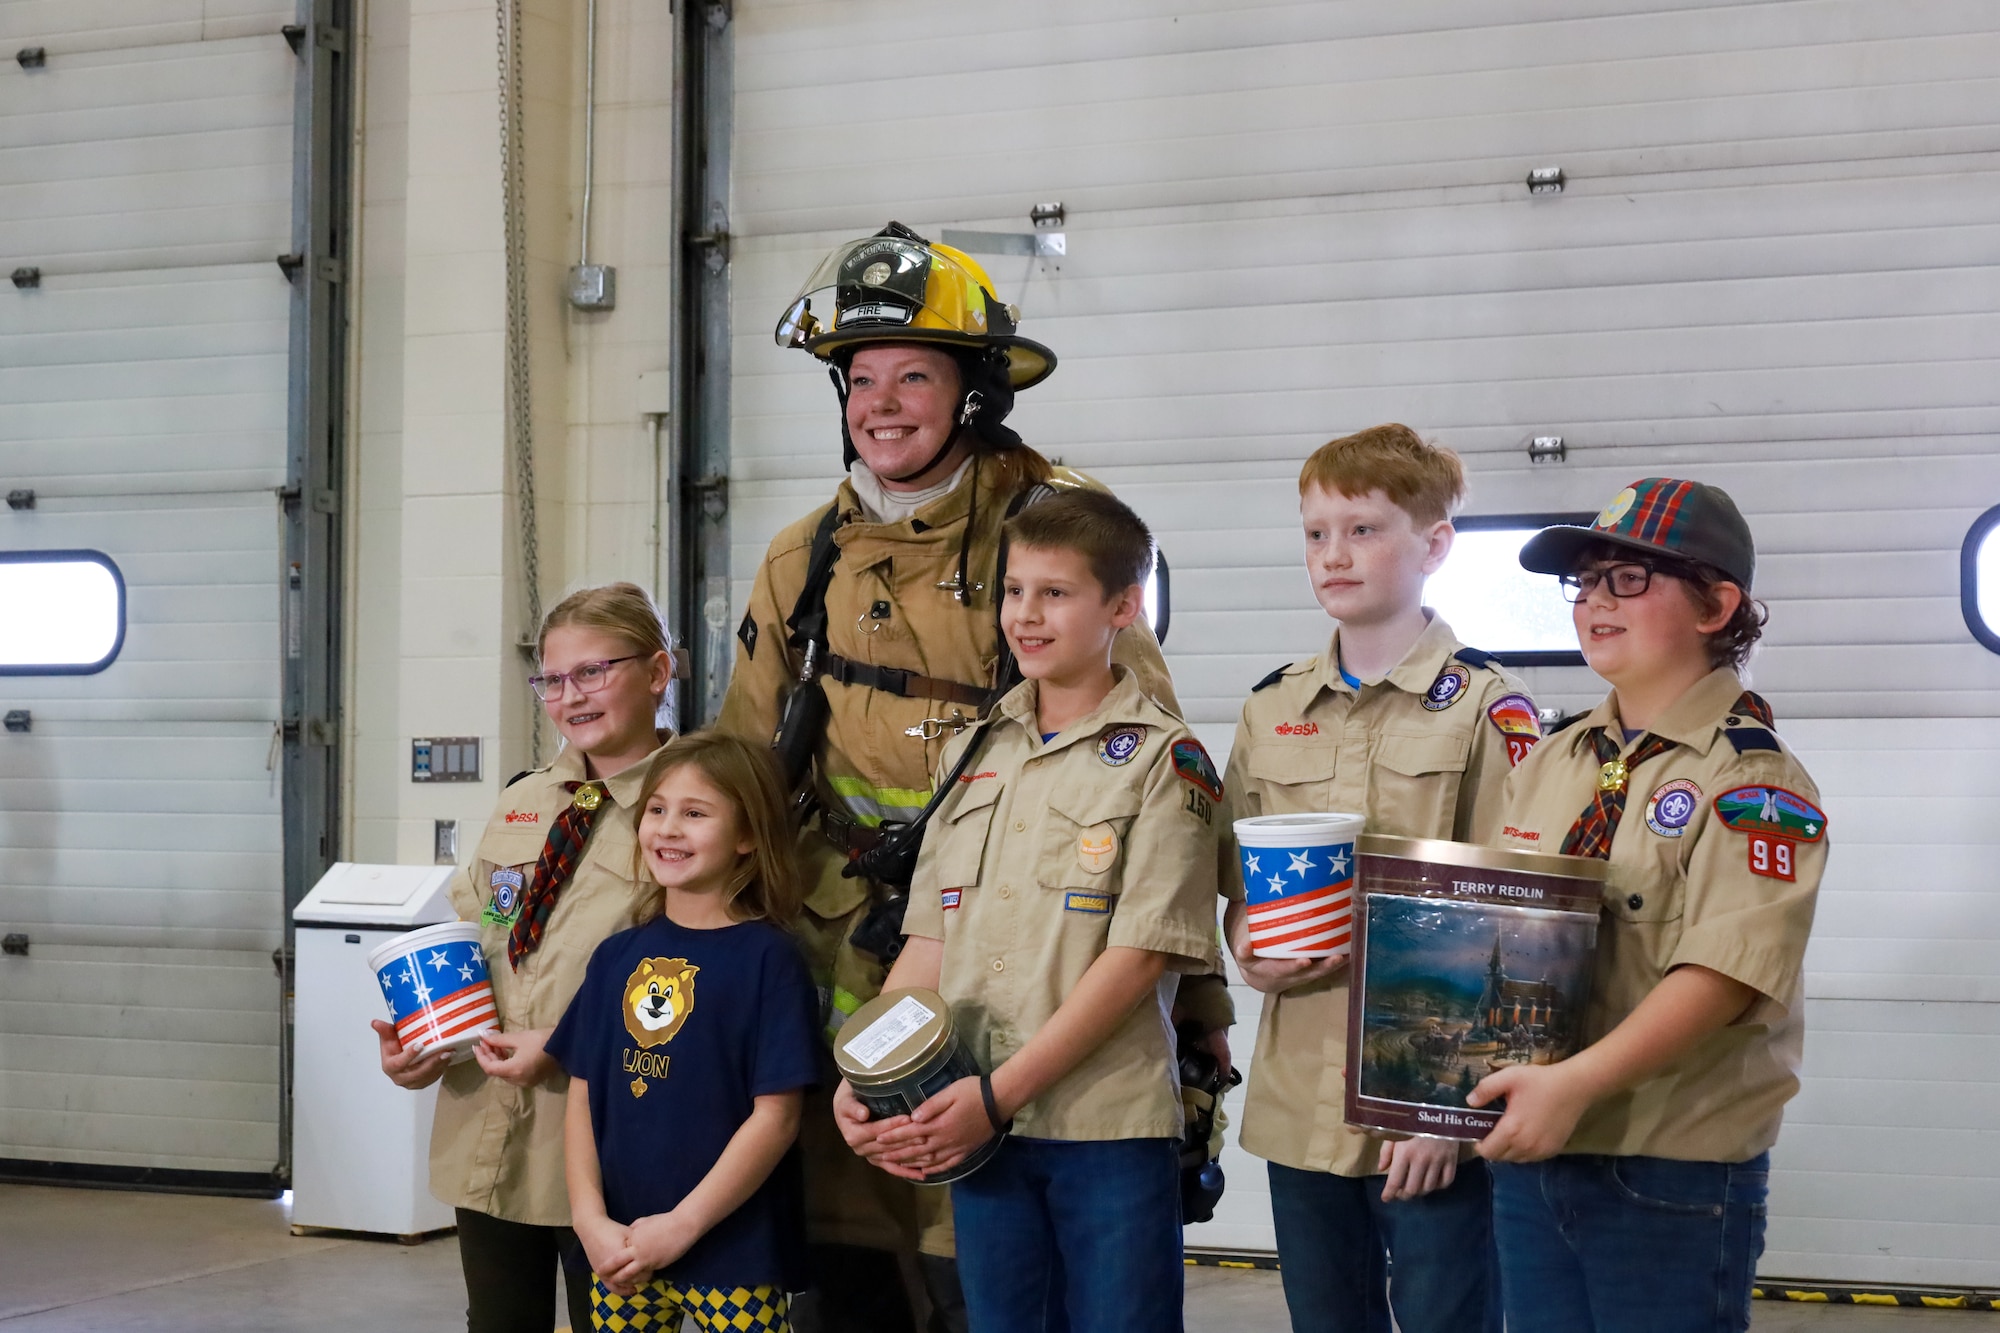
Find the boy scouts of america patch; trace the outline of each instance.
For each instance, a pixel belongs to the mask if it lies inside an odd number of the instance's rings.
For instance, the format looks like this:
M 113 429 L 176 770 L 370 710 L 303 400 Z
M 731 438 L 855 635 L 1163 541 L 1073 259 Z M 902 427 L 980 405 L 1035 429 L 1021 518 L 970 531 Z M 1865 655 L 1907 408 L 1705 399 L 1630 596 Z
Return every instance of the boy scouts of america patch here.
M 1174 742 L 1171 748 L 1171 759 L 1174 770 L 1182 779 L 1215 800 L 1221 800 L 1223 796 L 1222 783 L 1209 756 L 1199 741 L 1190 738 Z
M 1454 662 L 1446 665 L 1426 692 L 1422 700 L 1423 707 L 1431 711 L 1442 711 L 1456 702 L 1471 682 L 1470 672 L 1466 667 Z
M 1685 779 L 1675 779 L 1657 788 L 1648 799 L 1645 815 L 1645 823 L 1655 833 L 1663 837 L 1681 838 L 1702 798 L 1702 792 L 1695 782 Z
M 1532 701 L 1524 695 L 1516 693 L 1503 696 L 1490 704 L 1487 711 L 1489 719 L 1505 740 L 1510 766 L 1517 766 L 1542 737 L 1539 715 Z
M 520 909 L 522 893 L 525 885 L 525 875 L 520 869 L 513 867 L 499 867 L 492 872 L 490 878 L 491 899 L 481 917 L 487 924 L 511 924 Z
M 1143 726 L 1119 727 L 1100 736 L 1097 748 L 1100 759 L 1108 766 L 1123 766 L 1136 756 L 1143 744 L 1147 730 Z

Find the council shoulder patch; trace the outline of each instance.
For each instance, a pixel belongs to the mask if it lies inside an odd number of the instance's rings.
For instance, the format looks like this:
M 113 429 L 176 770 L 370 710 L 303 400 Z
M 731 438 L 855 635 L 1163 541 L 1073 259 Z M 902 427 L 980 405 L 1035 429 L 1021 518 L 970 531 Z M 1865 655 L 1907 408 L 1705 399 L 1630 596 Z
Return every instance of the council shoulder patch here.
M 1210 757 L 1199 741 L 1191 737 L 1174 742 L 1171 748 L 1171 759 L 1174 770 L 1182 779 L 1217 801 L 1223 799 L 1223 786 Z
M 1488 719 L 1505 740 L 1510 767 L 1518 765 L 1542 737 L 1538 711 L 1532 701 L 1523 694 L 1511 693 L 1494 700 L 1487 709 Z
M 1109 766 L 1123 766 L 1132 760 L 1143 745 L 1147 732 L 1145 726 L 1126 726 L 1113 729 L 1103 734 L 1098 741 L 1097 750 L 1100 759 Z
M 1653 832 L 1663 837 L 1681 838 L 1699 805 L 1703 793 L 1696 783 L 1687 779 L 1676 779 L 1661 785 L 1649 796 L 1644 821 Z
M 1809 801 L 1782 787 L 1763 785 L 1753 785 L 1731 789 L 1716 797 L 1714 804 L 1717 815 L 1729 828 L 1748 834 L 1769 834 L 1806 843 L 1819 841 L 1824 835 L 1827 821 L 1823 812 Z
M 1453 705 L 1464 693 L 1471 681 L 1470 671 L 1466 667 L 1455 662 L 1448 662 L 1426 692 L 1422 700 L 1423 707 L 1432 711 L 1441 711 Z

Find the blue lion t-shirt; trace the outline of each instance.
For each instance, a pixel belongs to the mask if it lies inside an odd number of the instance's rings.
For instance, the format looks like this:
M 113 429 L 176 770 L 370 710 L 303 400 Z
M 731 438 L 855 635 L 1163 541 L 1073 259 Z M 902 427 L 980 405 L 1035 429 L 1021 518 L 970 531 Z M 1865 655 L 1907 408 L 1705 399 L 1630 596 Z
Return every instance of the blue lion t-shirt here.
M 595 950 L 578 993 L 547 1043 L 547 1051 L 571 1076 L 586 1080 L 607 1214 L 620 1223 L 671 1210 L 704 1178 L 752 1111 L 754 1097 L 802 1089 L 816 1083 L 818 1003 L 809 971 L 793 938 L 768 922 L 748 922 L 705 931 L 680 927 L 664 917 L 609 938 Z M 802 1180 L 795 1146 L 752 1196 L 655 1277 L 694 1286 L 805 1286 Z

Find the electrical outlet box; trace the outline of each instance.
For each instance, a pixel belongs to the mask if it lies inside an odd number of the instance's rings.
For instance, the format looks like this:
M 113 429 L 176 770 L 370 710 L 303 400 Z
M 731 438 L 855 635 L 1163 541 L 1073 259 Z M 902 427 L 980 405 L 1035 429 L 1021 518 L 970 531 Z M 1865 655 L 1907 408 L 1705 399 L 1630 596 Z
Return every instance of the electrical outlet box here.
M 413 738 L 411 754 L 411 781 L 423 783 L 448 782 L 477 782 L 481 780 L 481 739 L 476 737 Z
M 568 296 L 571 306 L 581 310 L 610 310 L 615 308 L 616 290 L 615 268 L 607 265 L 581 264 L 570 267 Z

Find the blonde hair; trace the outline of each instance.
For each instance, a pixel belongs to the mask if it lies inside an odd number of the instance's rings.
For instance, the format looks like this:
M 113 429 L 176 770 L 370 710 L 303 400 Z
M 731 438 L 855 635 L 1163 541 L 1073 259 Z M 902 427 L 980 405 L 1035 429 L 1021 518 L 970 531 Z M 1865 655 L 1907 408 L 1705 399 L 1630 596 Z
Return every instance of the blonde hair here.
M 735 808 L 754 847 L 734 872 L 724 902 L 731 916 L 739 920 L 763 920 L 787 928 L 799 915 L 803 891 L 795 854 L 796 832 L 788 814 L 786 795 L 768 746 L 755 745 L 731 734 L 713 729 L 674 738 L 655 755 L 644 777 L 642 799 L 635 805 L 632 816 L 635 833 L 654 794 L 670 773 L 682 767 L 695 767 Z M 635 852 L 635 875 L 643 874 L 643 849 Z
M 1358 499 L 1378 489 L 1421 526 L 1449 519 L 1464 499 L 1466 486 L 1462 462 L 1454 451 L 1425 443 L 1409 426 L 1388 422 L 1321 445 L 1304 463 L 1298 483 L 1301 496 L 1312 486 Z
M 544 616 L 536 641 L 537 660 L 541 660 L 549 633 L 557 628 L 574 627 L 602 632 L 626 641 L 639 655 L 649 659 L 660 653 L 672 653 L 672 637 L 655 602 L 645 589 L 631 582 L 619 582 L 581 590 L 567 596 Z M 655 725 L 673 731 L 677 722 L 675 690 L 671 681 L 655 706 Z
M 671 651 L 671 637 L 650 594 L 632 582 L 619 582 L 581 590 L 566 597 L 544 616 L 537 638 L 537 655 L 543 652 L 548 634 L 559 627 L 574 627 L 595 630 L 618 636 L 644 656 Z

